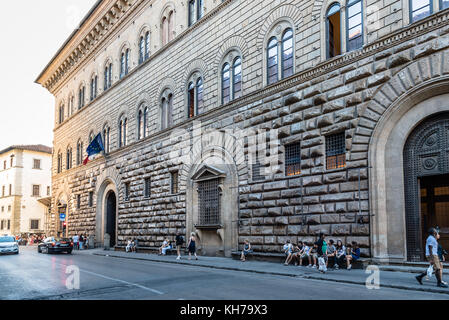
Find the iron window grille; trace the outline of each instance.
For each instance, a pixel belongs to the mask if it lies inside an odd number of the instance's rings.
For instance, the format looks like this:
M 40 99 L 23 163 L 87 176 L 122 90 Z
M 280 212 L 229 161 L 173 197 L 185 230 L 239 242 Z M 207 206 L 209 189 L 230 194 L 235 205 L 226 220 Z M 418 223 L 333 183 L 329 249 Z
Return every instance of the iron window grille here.
M 171 194 L 176 194 L 179 192 L 178 177 L 179 179 L 178 171 L 171 173 Z
M 39 220 L 31 220 L 30 227 L 31 230 L 38 230 L 39 228 Z
M 326 137 L 326 166 L 327 170 L 342 168 L 346 167 L 346 151 L 345 132 L 333 135 Z
M 210 180 L 202 181 L 198 183 L 199 207 L 199 226 L 207 227 L 208 226 L 215 226 L 220 225 L 220 200 L 219 179 Z
M 130 184 L 128 183 L 126 183 L 125 186 L 125 201 L 128 201 L 129 199 L 130 188 Z
M 93 192 L 89 192 L 89 207 L 93 207 Z
M 81 195 L 78 194 L 77 197 L 77 209 L 80 209 L 81 207 Z
M 256 161 L 252 166 L 252 171 L 253 181 L 261 181 L 265 180 L 265 178 L 262 174 L 263 167 L 258 158 Z
M 144 190 L 144 194 L 145 198 L 149 198 L 151 195 L 151 182 L 150 178 L 147 178 L 145 179 L 144 188 L 145 186 Z M 128 196 L 129 198 L 129 195 Z
M 285 148 L 285 168 L 286 176 L 291 176 L 300 175 L 301 173 L 301 150 L 300 143 L 293 143 L 295 144 L 286 145 Z

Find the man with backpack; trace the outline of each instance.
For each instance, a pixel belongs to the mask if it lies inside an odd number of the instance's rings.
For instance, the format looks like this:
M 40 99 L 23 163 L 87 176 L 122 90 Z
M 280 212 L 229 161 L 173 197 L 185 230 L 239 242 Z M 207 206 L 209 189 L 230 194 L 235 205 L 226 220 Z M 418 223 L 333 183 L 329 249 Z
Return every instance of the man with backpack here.
M 176 239 L 177 254 L 178 254 L 177 260 L 180 260 L 181 258 L 181 249 L 183 244 L 185 243 L 184 238 L 179 232 L 177 232 Z

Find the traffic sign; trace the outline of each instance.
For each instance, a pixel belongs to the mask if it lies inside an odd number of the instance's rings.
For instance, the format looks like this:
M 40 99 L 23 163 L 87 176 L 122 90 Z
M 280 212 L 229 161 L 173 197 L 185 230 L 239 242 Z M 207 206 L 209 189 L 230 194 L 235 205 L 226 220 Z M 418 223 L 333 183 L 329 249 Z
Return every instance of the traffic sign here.
M 61 221 L 65 221 L 66 219 L 66 214 L 65 213 L 61 213 L 60 215 L 60 219 Z

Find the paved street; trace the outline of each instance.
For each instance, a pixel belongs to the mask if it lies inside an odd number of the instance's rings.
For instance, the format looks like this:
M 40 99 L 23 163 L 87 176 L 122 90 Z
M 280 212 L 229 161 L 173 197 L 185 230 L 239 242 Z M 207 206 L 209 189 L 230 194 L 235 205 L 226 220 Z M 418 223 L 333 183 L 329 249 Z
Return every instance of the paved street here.
M 22 247 L 19 256 L 0 256 L 0 263 L 0 300 L 37 299 L 102 300 L 106 299 L 135 300 L 149 299 L 180 300 L 227 299 L 231 300 L 272 299 L 430 299 L 449 299 L 449 295 L 443 294 L 387 288 L 376 290 L 369 290 L 360 285 L 266 274 L 217 269 L 198 266 L 119 258 L 94 255 L 90 252 L 76 252 L 72 255 L 39 255 L 35 247 Z M 67 266 L 77 266 L 80 271 L 80 290 L 69 290 L 66 286 L 67 279 L 71 274 L 66 274 Z M 279 265 L 281 271 L 283 266 Z

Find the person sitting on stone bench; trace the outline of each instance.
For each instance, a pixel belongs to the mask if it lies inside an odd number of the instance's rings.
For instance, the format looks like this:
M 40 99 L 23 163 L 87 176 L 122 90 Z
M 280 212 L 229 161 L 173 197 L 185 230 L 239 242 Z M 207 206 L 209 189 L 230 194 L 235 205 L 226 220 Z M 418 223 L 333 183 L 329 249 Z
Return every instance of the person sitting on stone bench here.
M 132 251 L 132 249 L 133 243 L 131 239 L 129 239 L 127 243 L 127 245 L 125 249 L 125 250 L 127 253 Z
M 138 241 L 136 237 L 133 242 L 132 240 L 131 251 L 132 252 L 137 253 Z
M 172 248 L 172 247 L 170 243 L 170 241 L 169 239 L 165 239 L 162 245 L 159 249 L 159 255 L 166 255 L 167 250 L 173 249 Z
M 299 245 L 293 244 L 292 256 L 290 262 L 294 262 L 294 265 L 297 266 L 300 259 L 299 255 L 300 249 Z
M 253 252 L 249 240 L 245 240 L 244 243 L 243 251 L 242 252 L 240 261 L 245 262 L 248 255 Z
M 358 246 L 357 242 L 353 241 L 351 245 L 349 244 L 347 245 L 348 249 L 349 249 L 347 255 L 346 253 L 347 270 L 351 270 L 352 266 L 352 263 L 357 261 L 360 257 L 360 249 Z
M 283 247 L 284 252 L 286 256 L 286 259 L 284 265 L 288 266 L 292 258 L 293 252 L 293 245 L 292 245 L 290 240 L 287 240 L 285 245 Z
M 336 264 L 335 268 L 338 269 L 340 268 L 338 267 L 343 267 L 346 261 L 346 248 L 343 244 L 341 240 L 337 240 L 336 251 Z
M 299 253 L 298 251 L 297 256 L 299 259 L 299 266 L 302 266 L 303 262 L 303 259 L 307 259 L 308 261 L 308 265 L 310 268 L 311 264 L 311 257 L 309 254 L 310 248 L 306 242 L 299 241 L 298 245 L 299 249 Z M 306 263 L 307 265 L 307 262 Z

